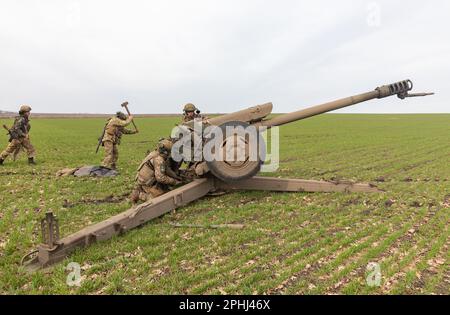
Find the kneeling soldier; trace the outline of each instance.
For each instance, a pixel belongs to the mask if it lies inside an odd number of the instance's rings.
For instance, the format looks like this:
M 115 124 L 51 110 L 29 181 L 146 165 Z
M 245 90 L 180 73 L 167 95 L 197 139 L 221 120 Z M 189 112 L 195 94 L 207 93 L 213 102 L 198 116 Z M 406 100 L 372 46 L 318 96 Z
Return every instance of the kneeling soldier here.
M 127 116 L 121 112 L 117 112 L 116 116 L 109 119 L 105 127 L 103 137 L 101 141 L 105 149 L 105 154 L 106 154 L 102 163 L 102 166 L 112 169 L 116 169 L 116 165 L 118 158 L 119 153 L 117 147 L 120 143 L 122 134 L 134 134 L 138 132 L 124 128 L 129 125 L 133 119 L 133 115 Z
M 164 139 L 158 143 L 157 149 L 148 154 L 139 167 L 136 177 L 136 185 L 130 196 L 131 202 L 136 203 L 140 200 L 145 201 L 155 198 L 169 191 L 174 186 L 182 183 L 181 178 L 178 177 L 174 168 L 176 164 L 171 158 L 171 151 L 173 144 L 172 140 Z
M 13 127 L 9 131 L 10 138 L 9 140 L 9 144 L 5 150 L 0 154 L 0 165 L 2 165 L 5 159 L 11 154 L 15 155 L 20 151 L 22 147 L 26 150 L 28 156 L 28 160 L 29 164 L 35 164 L 34 157 L 35 159 L 35 150 L 30 141 L 29 134 L 31 127 L 29 120 L 31 110 L 31 106 L 24 105 L 20 107 L 19 114 L 15 119 Z

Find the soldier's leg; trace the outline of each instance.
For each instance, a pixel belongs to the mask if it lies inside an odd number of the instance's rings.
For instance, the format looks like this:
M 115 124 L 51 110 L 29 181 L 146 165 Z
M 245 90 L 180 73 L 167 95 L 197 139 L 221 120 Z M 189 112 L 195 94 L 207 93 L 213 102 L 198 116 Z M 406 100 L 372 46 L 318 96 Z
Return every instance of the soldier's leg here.
M 29 138 L 26 138 L 22 140 L 22 145 L 26 150 L 28 156 L 28 160 L 29 164 L 35 164 L 34 158 L 35 156 L 35 150 L 30 141 Z
M 112 166 L 115 170 L 117 166 L 117 164 L 119 153 L 117 144 L 114 144 L 113 147 L 113 151 Z
M 156 183 L 156 184 L 148 188 L 148 193 L 152 196 L 150 197 L 155 198 L 162 195 L 167 192 L 159 183 Z
M 147 201 L 149 200 L 157 197 L 160 196 L 166 192 L 160 188 L 158 184 L 156 184 L 152 186 L 140 186 L 141 190 L 139 195 L 139 199 L 143 201 Z
M 25 149 L 23 148 L 25 147 L 21 146 L 17 148 L 16 149 L 12 155 L 13 161 L 16 161 L 21 151 Z
M 136 184 L 134 188 L 129 197 L 129 198 L 133 204 L 135 204 L 141 199 L 140 196 L 141 192 L 142 194 L 142 189 L 140 185 L 138 184 Z
M 20 148 L 21 144 L 21 143 L 19 140 L 15 139 L 13 139 L 8 145 L 4 151 L 0 154 L 0 160 L 3 161 L 11 154 L 13 154 L 17 148 Z
M 36 153 L 34 148 L 29 139 L 30 138 L 25 138 L 24 140 L 23 138 L 22 144 L 23 146 L 26 150 L 28 158 L 34 158 Z
M 135 204 L 141 201 L 145 202 L 146 201 L 152 199 L 152 197 L 148 190 L 149 187 L 148 186 L 144 186 L 137 184 L 133 190 L 129 197 L 132 203 Z
M 112 142 L 110 141 L 106 141 L 103 143 L 105 151 L 105 156 L 103 160 L 101 165 L 108 168 L 112 168 L 113 158 L 113 148 L 114 146 Z
M 136 202 L 141 201 L 145 202 L 162 195 L 167 192 L 158 185 L 148 186 L 138 184 L 130 195 L 130 199 L 134 205 Z

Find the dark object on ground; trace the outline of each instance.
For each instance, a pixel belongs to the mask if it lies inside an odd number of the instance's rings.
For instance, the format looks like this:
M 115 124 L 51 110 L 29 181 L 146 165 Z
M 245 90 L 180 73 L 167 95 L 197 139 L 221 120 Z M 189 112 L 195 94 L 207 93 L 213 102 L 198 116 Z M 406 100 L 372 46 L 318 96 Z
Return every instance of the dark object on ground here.
M 72 175 L 76 177 L 90 176 L 95 177 L 107 177 L 116 176 L 119 174 L 118 171 L 114 170 L 101 166 L 82 166 L 84 167 L 71 168 L 67 168 L 60 170 L 56 173 L 56 176 L 61 177 Z
M 78 170 L 74 172 L 74 176 L 78 177 L 87 176 L 104 177 L 117 176 L 118 172 L 115 170 L 111 169 L 101 166 L 85 166 L 78 169 Z

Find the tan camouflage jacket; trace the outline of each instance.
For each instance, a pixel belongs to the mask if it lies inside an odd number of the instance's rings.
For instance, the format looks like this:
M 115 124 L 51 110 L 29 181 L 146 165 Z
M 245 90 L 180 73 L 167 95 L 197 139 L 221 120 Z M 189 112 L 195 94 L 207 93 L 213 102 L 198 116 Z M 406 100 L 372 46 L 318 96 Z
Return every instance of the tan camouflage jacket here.
M 197 118 L 205 119 L 205 117 L 204 117 L 200 114 L 194 114 L 193 118 L 188 117 L 187 115 L 183 114 L 181 123 L 185 123 Z
M 136 176 L 136 180 L 140 185 L 151 186 L 157 183 L 168 185 L 175 185 L 180 182 L 167 174 L 168 172 L 175 173 L 171 168 L 169 171 L 168 159 L 164 158 L 159 152 L 155 150 L 150 153 L 143 161 L 139 167 L 138 172 Z
M 122 134 L 135 134 L 136 132 L 137 131 L 126 129 L 125 127 L 129 125 L 131 122 L 131 120 L 129 116 L 126 120 L 122 120 L 116 117 L 113 117 L 109 119 L 107 125 L 106 123 L 105 131 L 104 135 L 102 139 L 102 143 L 106 141 L 110 141 L 114 143 L 115 144 L 120 144 L 120 142 Z
M 14 136 L 13 138 L 22 139 L 26 138 L 31 128 L 28 118 L 27 118 L 23 116 L 16 116 L 14 122 L 14 123 L 10 131 Z

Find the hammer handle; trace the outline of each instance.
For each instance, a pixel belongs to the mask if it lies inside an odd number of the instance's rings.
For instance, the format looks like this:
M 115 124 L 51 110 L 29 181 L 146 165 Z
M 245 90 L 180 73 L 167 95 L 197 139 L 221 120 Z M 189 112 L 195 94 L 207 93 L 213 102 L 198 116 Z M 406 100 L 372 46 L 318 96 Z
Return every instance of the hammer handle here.
M 130 112 L 127 105 L 124 105 L 125 108 L 129 116 L 130 115 L 132 114 Z M 132 121 L 133 125 L 136 131 L 138 131 L 138 129 L 133 119 Z

